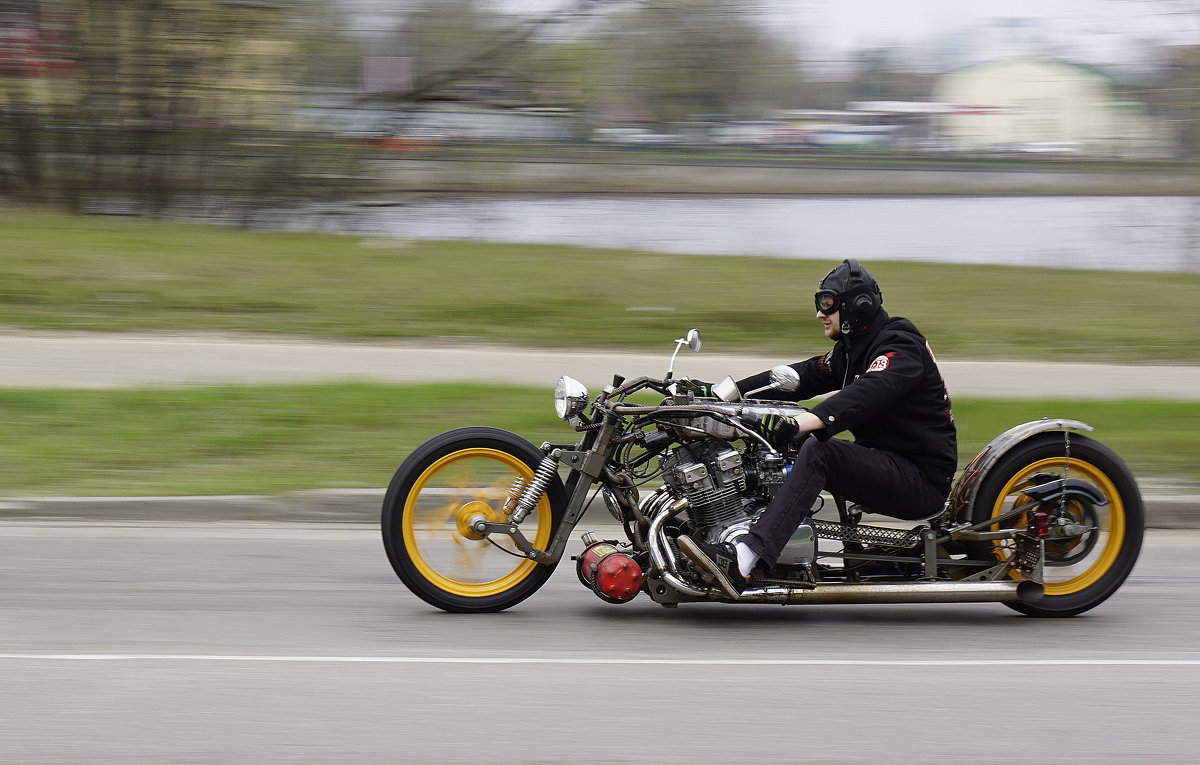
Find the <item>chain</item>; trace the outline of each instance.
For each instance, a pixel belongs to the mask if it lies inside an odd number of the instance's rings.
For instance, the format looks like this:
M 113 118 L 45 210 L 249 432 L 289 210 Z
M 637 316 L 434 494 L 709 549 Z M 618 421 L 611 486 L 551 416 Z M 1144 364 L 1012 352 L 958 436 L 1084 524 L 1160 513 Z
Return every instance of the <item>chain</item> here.
M 1062 480 L 1060 500 L 1059 504 L 1060 518 L 1067 518 L 1067 481 L 1069 478 L 1071 453 L 1070 446 L 1070 433 L 1069 429 L 1064 428 L 1064 472 Z

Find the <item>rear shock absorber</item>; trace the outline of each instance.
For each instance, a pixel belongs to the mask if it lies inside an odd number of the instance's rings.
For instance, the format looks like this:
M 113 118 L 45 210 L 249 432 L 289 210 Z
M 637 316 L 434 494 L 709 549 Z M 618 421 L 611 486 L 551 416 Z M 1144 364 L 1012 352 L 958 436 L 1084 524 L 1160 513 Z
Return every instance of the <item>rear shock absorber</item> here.
M 559 461 L 559 451 L 556 449 L 541 460 L 534 474 L 517 499 L 510 518 L 512 522 L 518 524 L 522 522 L 530 511 L 534 509 L 557 472 Z

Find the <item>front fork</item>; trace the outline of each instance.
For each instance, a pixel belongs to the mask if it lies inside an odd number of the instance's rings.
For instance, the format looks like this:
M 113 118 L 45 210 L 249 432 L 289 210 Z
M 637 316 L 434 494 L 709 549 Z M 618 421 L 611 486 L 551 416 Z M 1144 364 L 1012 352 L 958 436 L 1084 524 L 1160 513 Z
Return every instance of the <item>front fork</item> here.
M 588 494 L 593 484 L 601 479 L 605 468 L 616 421 L 615 417 L 608 416 L 597 431 L 589 431 L 573 449 L 560 448 L 548 443 L 543 444 L 541 448 L 546 453 L 529 482 L 514 484 L 505 503 L 506 515 L 511 508 L 507 521 L 493 522 L 479 515 L 471 519 L 470 526 L 478 535 L 499 534 L 508 536 L 527 559 L 549 566 L 556 565 L 565 552 L 572 531 L 586 510 Z M 535 508 L 553 479 L 560 464 L 564 464 L 571 469 L 566 482 L 568 498 L 564 515 L 546 551 L 533 547 L 519 529 L 519 525 L 531 510 Z

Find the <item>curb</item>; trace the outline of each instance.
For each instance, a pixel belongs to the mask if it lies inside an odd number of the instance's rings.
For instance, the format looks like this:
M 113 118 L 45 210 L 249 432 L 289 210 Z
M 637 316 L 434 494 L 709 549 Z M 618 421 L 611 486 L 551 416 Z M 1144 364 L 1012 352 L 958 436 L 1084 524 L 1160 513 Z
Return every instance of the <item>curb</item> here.
M 252 495 L 129 497 L 45 497 L 0 499 L 0 520 L 18 519 L 108 521 L 185 521 L 200 522 L 225 521 L 378 523 L 385 489 L 327 489 L 296 492 L 274 496 Z M 1194 487 L 1163 485 L 1142 486 L 1148 527 L 1159 529 L 1200 529 L 1200 493 L 1194 493 Z M 613 523 L 601 502 L 585 514 L 580 523 Z
M 55 497 L 11 498 L 0 500 L 0 519 L 126 520 L 131 521 L 221 521 L 378 523 L 385 489 L 331 489 L 295 492 L 281 495 L 158 496 L 150 497 Z

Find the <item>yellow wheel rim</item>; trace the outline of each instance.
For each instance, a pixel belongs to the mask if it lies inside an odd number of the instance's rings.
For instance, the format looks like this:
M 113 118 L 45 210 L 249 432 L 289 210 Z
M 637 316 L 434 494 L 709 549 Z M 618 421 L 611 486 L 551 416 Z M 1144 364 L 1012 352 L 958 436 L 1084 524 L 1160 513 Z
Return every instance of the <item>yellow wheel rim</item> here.
M 469 448 L 453 452 L 437 460 L 419 475 L 406 497 L 402 518 L 402 533 L 405 551 L 423 578 L 445 592 L 466 597 L 486 597 L 504 592 L 519 583 L 535 569 L 537 563 L 508 553 L 520 553 L 508 537 L 495 535 L 488 541 L 469 528 L 469 519 L 478 513 L 491 521 L 504 521 L 504 502 L 516 478 L 529 481 L 534 471 L 521 459 L 504 451 L 487 448 Z M 520 529 L 536 548 L 546 550 L 551 536 L 552 516 L 548 497 L 543 496 L 535 509 L 522 522 Z
M 1076 593 L 1096 583 L 1111 567 L 1118 557 L 1125 533 L 1125 513 L 1119 492 L 1104 471 L 1087 462 L 1072 457 L 1069 464 L 1069 478 L 1085 480 L 1101 492 L 1109 504 L 1095 509 L 1100 513 L 1097 532 L 1101 537 L 1094 549 L 1079 563 L 1060 568 L 1048 566 L 1044 568 L 1046 596 L 1058 596 Z M 1038 461 L 1024 467 L 1008 481 L 1000 492 L 992 508 L 991 517 L 996 517 L 1029 499 L 1020 493 L 1030 478 L 1038 473 L 1052 472 L 1060 476 L 1068 472 L 1065 457 L 1053 457 Z M 998 561 L 1006 560 L 1010 552 L 1002 543 L 996 543 L 992 549 Z M 1027 516 L 1022 514 L 1009 522 L 1014 526 L 1022 526 L 1028 522 Z M 1001 527 L 997 524 L 991 528 L 996 531 Z

